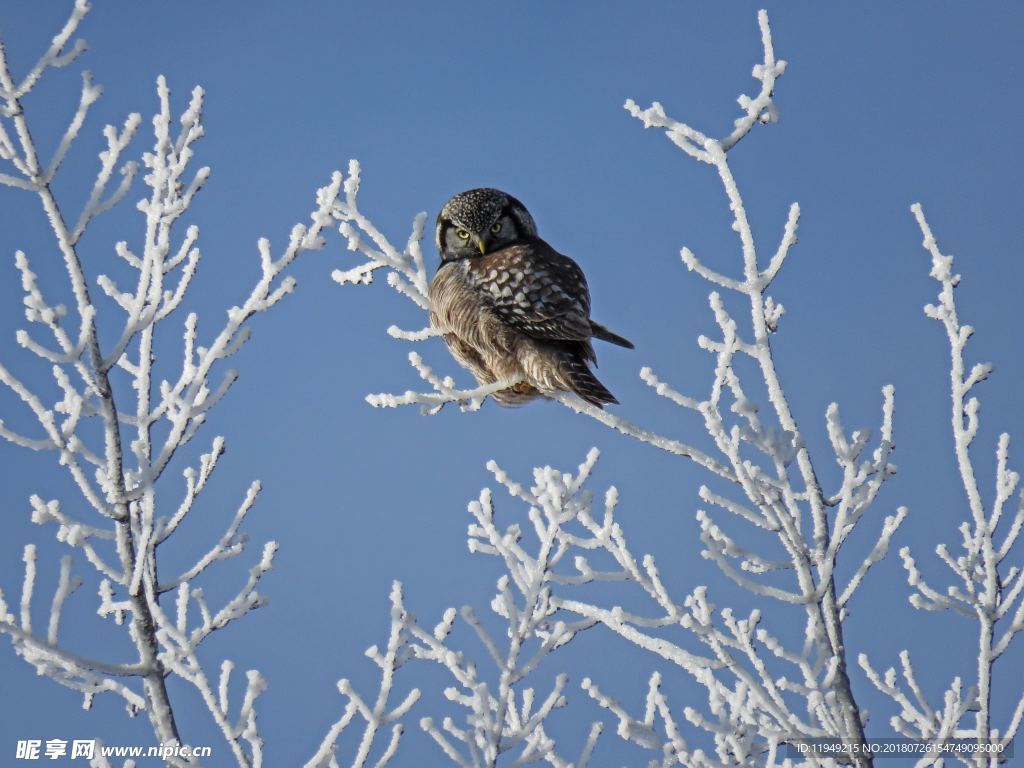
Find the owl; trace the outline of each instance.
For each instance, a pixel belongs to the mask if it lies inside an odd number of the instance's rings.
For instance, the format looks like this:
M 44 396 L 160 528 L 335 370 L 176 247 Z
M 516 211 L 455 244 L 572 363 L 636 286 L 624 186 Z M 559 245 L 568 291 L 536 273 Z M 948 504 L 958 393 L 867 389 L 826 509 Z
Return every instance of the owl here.
M 506 379 L 520 382 L 492 395 L 500 405 L 514 406 L 556 391 L 571 391 L 597 407 L 619 402 L 593 374 L 588 364 L 597 362 L 591 339 L 598 338 L 629 349 L 634 344 L 590 319 L 590 296 L 585 276 L 576 262 L 556 251 L 539 236 L 532 216 L 518 199 L 496 189 L 480 188 L 457 194 L 444 205 L 436 221 L 436 242 L 442 260 L 429 288 L 431 326 L 440 332 L 453 355 L 483 385 Z

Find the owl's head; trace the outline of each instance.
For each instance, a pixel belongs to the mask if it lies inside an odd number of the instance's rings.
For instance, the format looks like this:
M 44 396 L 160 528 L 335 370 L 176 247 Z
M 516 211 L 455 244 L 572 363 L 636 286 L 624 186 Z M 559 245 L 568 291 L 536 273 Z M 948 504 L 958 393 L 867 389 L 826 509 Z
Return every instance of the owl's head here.
M 537 233 L 536 226 L 530 214 L 519 200 L 499 190 L 490 188 L 477 188 L 457 194 L 445 204 L 438 216 L 436 226 L 436 243 L 443 263 L 456 260 L 484 255 L 526 237 L 535 237 Z

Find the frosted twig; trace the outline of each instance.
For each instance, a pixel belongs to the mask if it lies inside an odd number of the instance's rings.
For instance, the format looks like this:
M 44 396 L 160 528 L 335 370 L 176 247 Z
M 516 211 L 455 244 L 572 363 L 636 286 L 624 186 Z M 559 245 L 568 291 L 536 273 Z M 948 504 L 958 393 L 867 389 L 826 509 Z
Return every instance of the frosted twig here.
M 466 710 L 465 728 L 447 716 L 439 728 L 431 718 L 423 718 L 420 724 L 453 763 L 465 766 L 493 766 L 501 754 L 515 753 L 509 764 L 523 765 L 543 760 L 563 768 L 586 766 L 601 730 L 598 724 L 593 725 L 577 762 L 570 764 L 555 751 L 555 743 L 546 733 L 544 722 L 565 704 L 566 677 L 560 674 L 547 694 L 540 699 L 533 688 L 520 686 L 545 658 L 596 622 L 590 619 L 567 621 L 552 598 L 550 586 L 568 549 L 562 526 L 589 506 L 589 498 L 583 486 L 599 455 L 593 449 L 574 475 L 547 467 L 535 469 L 533 488 L 527 489 L 511 480 L 493 461 L 487 467 L 516 497 L 535 505 L 528 514 L 533 537 L 529 544 L 522 541 L 518 523 L 504 529 L 498 527 L 490 491 L 485 489 L 469 507 L 474 519 L 469 528 L 469 545 L 472 552 L 498 557 L 505 573 L 498 579 L 490 609 L 506 623 L 502 632 L 496 633 L 468 606 L 457 612 L 450 608 L 432 632 L 408 623 L 411 657 L 432 661 L 446 668 L 458 685 L 446 691 L 446 697 Z M 497 671 L 496 685 L 483 680 L 475 665 L 463 652 L 452 649 L 447 639 L 457 615 L 473 630 Z
M 603 409 L 598 408 L 569 393 L 557 393 L 551 397 L 569 408 L 604 424 L 621 433 L 651 445 L 663 451 L 688 458 L 719 476 L 729 479 L 734 479 L 733 473 L 719 461 L 699 450 L 674 439 L 664 437 L 634 424 Z
M 241 553 L 244 547 L 245 539 L 238 537 L 237 533 L 246 515 L 252 508 L 261 489 L 260 481 L 255 481 L 250 485 L 245 498 L 225 532 L 216 544 L 192 566 L 178 577 L 169 582 L 160 584 L 157 592 L 166 592 L 174 589 L 184 582 L 191 581 L 215 561 L 229 558 Z
M 417 404 L 421 405 L 424 412 L 433 415 L 437 413 L 448 403 L 459 403 L 461 410 L 478 410 L 487 396 L 516 385 L 519 380 L 501 380 L 469 390 L 459 390 L 454 387 L 454 381 L 449 377 L 439 378 L 417 353 L 409 352 L 410 365 L 415 369 L 422 379 L 433 386 L 435 393 L 420 393 L 409 391 L 401 395 L 383 393 L 367 395 L 365 400 L 374 407 L 394 408 L 402 405 Z
M 682 249 L 683 264 L 713 285 L 742 295 L 751 305 L 752 330 L 741 333 L 719 293 L 711 293 L 711 305 L 722 340 L 701 337 L 700 345 L 715 356 L 715 368 L 709 396 L 703 400 L 683 395 L 644 369 L 640 377 L 659 393 L 681 407 L 699 412 L 724 461 L 616 423 L 618 418 L 601 412 L 587 414 L 671 452 L 679 452 L 740 487 L 747 499 L 742 504 L 704 487 L 705 500 L 776 536 L 787 558 L 770 560 L 741 545 L 705 512 L 699 513 L 705 552 L 723 571 L 759 597 L 804 606 L 806 646 L 800 651 L 789 651 L 763 630 L 754 630 L 756 619 L 739 620 L 723 609 L 724 629 L 713 624 L 710 604 L 699 590 L 687 599 L 685 611 L 668 593 L 647 557 L 642 570 L 627 550 L 621 530 L 608 519 L 600 526 L 584 514 L 578 519 L 594 538 L 565 535 L 564 542 L 588 551 L 605 550 L 620 568 L 599 570 L 580 555 L 576 560 L 578 576 L 555 580 L 566 585 L 623 578 L 637 582 L 665 613 L 664 618 L 646 618 L 577 600 L 555 599 L 560 607 L 596 619 L 628 640 L 687 668 L 708 687 L 710 708 L 729 725 L 719 728 L 693 711 L 686 714 L 690 722 L 715 733 L 721 759 L 739 744 L 729 733 L 745 723 L 754 737 L 762 739 L 764 754 L 773 754 L 786 735 L 832 735 L 862 741 L 865 734 L 847 673 L 842 632 L 843 608 L 872 565 L 884 555 L 905 511 L 886 520 L 874 546 L 839 599 L 834 577 L 835 563 L 842 546 L 895 469 L 886 461 L 892 449 L 892 389 L 884 391 L 882 437 L 868 462 L 858 458 L 867 447 L 867 431 L 857 432 L 849 444 L 838 425 L 838 411 L 828 418 L 835 453 L 845 472 L 843 489 L 830 498 L 822 492 L 813 461 L 786 398 L 769 342 L 784 309 L 764 292 L 779 273 L 796 240 L 800 209 L 791 205 L 780 243 L 766 266 L 759 266 L 755 238 L 726 153 L 758 123 L 773 122 L 777 117 L 772 98 L 777 78 L 785 71 L 785 63 L 776 59 L 766 13 L 759 15 L 764 57 L 753 73 L 761 87 L 757 96 L 739 98 L 743 113 L 728 136 L 717 139 L 669 116 L 660 102 L 642 110 L 631 100 L 625 108 L 646 126 L 664 129 L 669 139 L 690 156 L 715 168 L 727 198 L 742 254 L 742 280 L 706 266 L 689 248 Z M 663 619 L 681 623 L 710 648 L 719 666 L 704 669 L 663 637 L 651 638 L 644 628 L 660 626 Z M 766 416 L 748 396 L 733 361 L 740 355 L 753 359 L 772 410 Z M 798 666 L 800 683 L 774 677 L 762 660 L 760 642 L 773 656 Z M 797 716 L 781 692 L 787 691 L 807 697 L 810 720 Z M 758 577 L 769 572 L 792 572 L 795 585 L 783 589 Z M 725 670 L 738 681 L 735 690 L 724 688 L 715 669 Z M 679 762 L 698 766 L 704 758 L 690 755 Z M 580 410 L 571 396 L 560 396 L 562 403 Z M 805 534 L 803 521 L 809 516 L 813 528 Z M 765 718 L 775 725 L 776 731 L 765 731 Z M 838 507 L 834 521 L 828 516 L 829 507 Z
M 424 328 L 418 331 L 405 331 L 392 324 L 387 330 L 388 334 L 393 338 L 409 341 L 421 341 L 441 335 L 439 331 L 430 327 Z
M 79 105 L 58 146 L 43 176 L 41 183 L 46 184 L 54 177 L 67 152 L 85 120 L 86 116 L 91 105 L 96 102 L 102 93 L 102 88 L 93 85 L 91 74 L 87 71 L 82 73 L 82 87 Z
M 32 90 L 46 69 L 63 67 L 73 62 L 86 48 L 84 40 L 76 40 L 69 51 L 65 49 L 69 41 L 75 34 L 81 22 L 90 9 L 88 0 L 76 0 L 68 20 L 58 34 L 54 37 L 50 46 L 26 75 L 18 86 L 14 86 L 13 81 L 8 77 L 2 85 L 8 92 L 8 98 L 20 98 Z M 0 61 L 0 67 L 7 70 L 6 61 Z
M 895 516 L 887 516 L 883 524 L 881 535 L 869 554 L 863 561 L 837 601 L 841 609 L 850 599 L 863 580 L 870 568 L 886 556 L 893 535 L 908 514 L 908 508 L 900 506 Z
M 364 720 L 365 724 L 356 753 L 349 764 L 354 768 L 361 768 L 366 765 L 378 734 L 386 726 L 391 725 L 390 736 L 383 751 L 372 766 L 380 768 L 388 763 L 397 750 L 403 729 L 400 719 L 405 717 L 420 697 L 419 689 L 411 689 L 401 702 L 389 709 L 389 700 L 392 694 L 395 673 L 407 658 L 408 628 L 410 619 L 404 607 L 401 583 L 394 582 L 391 593 L 391 625 L 386 650 L 382 654 L 376 646 L 367 649 L 366 654 L 381 669 L 381 682 L 375 702 L 371 705 L 358 694 L 346 678 L 338 682 L 339 692 L 348 699 L 341 717 L 329 729 L 315 755 L 305 763 L 305 768 L 338 766 L 336 755 L 339 739 L 350 725 L 357 714 Z
M 113 678 L 145 675 L 149 670 L 142 664 L 118 664 L 85 657 L 70 651 L 58 644 L 57 636 L 63 605 L 67 598 L 82 582 L 70 576 L 70 558 L 62 559 L 59 582 L 52 599 L 46 639 L 33 634 L 31 614 L 36 575 L 36 550 L 34 545 L 26 545 L 24 550 L 25 574 L 23 583 L 19 620 L 10 614 L 2 593 L 0 591 L 0 632 L 8 635 L 17 652 L 41 674 L 48 676 L 65 686 L 81 692 L 86 696 L 87 703 L 99 692 L 110 691 L 121 695 L 132 709 L 142 708 L 143 699 L 130 688 Z
M 101 168 L 96 178 L 88 199 L 71 234 L 71 242 L 77 242 L 84 232 L 93 218 L 117 205 L 126 196 L 137 173 L 138 165 L 135 161 L 128 161 L 120 167 L 122 179 L 117 189 L 105 201 L 101 200 L 122 154 L 133 139 L 141 122 L 141 115 L 133 112 L 125 121 L 122 129 L 119 133 L 111 126 L 105 126 L 104 135 L 107 141 L 107 149 L 100 153 Z
M 340 224 L 340 231 L 347 240 L 349 250 L 362 253 L 369 260 L 364 264 L 347 271 L 335 270 L 332 277 L 341 284 L 353 282 L 367 284 L 372 281 L 373 272 L 381 267 L 391 270 L 387 281 L 395 290 L 413 301 L 422 309 L 429 309 L 427 295 L 428 283 L 420 246 L 426 217 L 425 213 L 418 214 L 413 221 L 412 232 L 403 251 L 399 252 L 359 209 L 357 200 L 361 178 L 361 170 L 358 161 L 352 160 L 349 164 L 348 175 L 344 182 L 345 199 L 334 204 L 331 210 L 333 216 Z M 369 243 L 363 238 L 369 238 Z
M 800 213 L 800 208 L 797 203 L 793 203 L 790 208 L 789 215 L 786 223 L 783 237 L 777 250 L 770 262 L 761 275 L 763 289 L 767 288 L 775 278 L 785 261 L 790 249 L 797 241 L 797 230 Z
M 750 754 L 770 754 L 786 738 L 817 738 L 839 730 L 841 714 L 831 689 L 837 666 L 821 626 L 808 624 L 808 645 L 801 651 L 787 651 L 778 640 L 759 628 L 760 612 L 739 620 L 726 608 L 720 614 L 724 627 L 713 622 L 714 609 L 700 588 L 679 605 L 649 555 L 637 562 L 615 517 L 617 494 L 612 488 L 606 495 L 604 515 L 598 522 L 582 481 L 591 474 L 598 452 L 591 451 L 576 476 L 546 468 L 536 469 L 532 488 L 516 482 L 491 461 L 487 467 L 512 496 L 531 508 L 526 515 L 541 545 L 542 558 L 523 545 L 523 526 L 515 522 L 503 528 L 497 526 L 492 496 L 487 490 L 469 507 L 477 522 L 470 529 L 470 550 L 502 558 L 508 576 L 499 580 L 499 594 L 491 605 L 500 615 L 523 622 L 529 613 L 509 603 L 509 587 L 524 591 L 537 582 L 562 588 L 598 581 L 636 583 L 658 608 L 659 614 L 647 618 L 619 607 L 608 609 L 583 600 L 552 594 L 546 611 L 559 610 L 580 616 L 580 622 L 561 622 L 566 630 L 535 632 L 545 648 L 563 646 L 579 628 L 598 623 L 633 644 L 682 668 L 706 688 L 713 714 L 728 701 L 728 725 L 722 725 L 688 709 L 687 721 L 713 734 L 720 749 L 751 750 Z M 584 685 L 601 705 L 616 712 L 620 720 L 619 735 L 656 752 L 674 744 L 672 755 L 683 752 L 678 729 L 669 716 L 665 727 L 671 739 L 655 734 L 650 717 L 634 720 L 589 682 Z M 665 633 L 666 628 L 681 627 L 710 651 L 710 655 L 695 655 Z M 455 751 L 456 742 L 468 737 L 466 730 L 437 729 L 431 722 L 429 732 L 444 749 Z M 762 660 L 765 651 L 797 668 L 799 683 L 776 675 Z M 731 550 L 761 568 L 781 567 L 731 545 Z M 577 576 L 569 576 L 556 568 L 574 553 Z M 587 560 L 596 553 L 610 559 L 614 567 L 597 569 Z M 490 635 L 483 640 L 493 658 L 502 659 L 503 654 Z M 661 694 L 652 693 L 649 707 L 669 712 Z M 811 719 L 798 710 L 803 698 L 813 702 Z M 461 667 L 463 685 L 470 686 L 477 678 Z M 691 756 L 682 765 L 716 765 Z M 735 677 L 734 687 L 727 686 L 720 676 L 724 671 Z M 535 575 L 543 562 L 551 573 L 540 580 Z M 463 756 L 460 764 L 476 764 Z M 736 742 L 737 727 L 743 738 Z
M 28 323 L 44 327 L 51 340 L 36 339 L 23 329 L 17 342 L 50 364 L 60 399 L 52 405 L 1 364 L 0 383 L 15 394 L 40 426 L 40 436 L 23 434 L 0 424 L 0 436 L 26 448 L 55 451 L 99 521 L 62 510 L 60 502 L 31 497 L 34 523 L 53 524 L 57 539 L 80 552 L 100 575 L 98 614 L 126 627 L 138 657 L 134 664 L 119 664 L 83 657 L 63 647 L 62 611 L 78 585 L 70 557 L 63 558 L 44 639 L 33 634 L 31 605 L 35 581 L 35 549 L 27 550 L 19 621 L 10 616 L 0 596 L 0 631 L 9 636 L 17 652 L 40 672 L 83 693 L 87 706 L 97 694 L 112 690 L 124 699 L 132 713 L 145 709 L 159 744 L 181 744 L 166 678 L 177 674 L 197 689 L 239 766 L 254 768 L 262 763 L 262 739 L 256 724 L 255 701 L 266 685 L 257 671 L 249 671 L 237 719 L 228 716 L 229 663 L 225 662 L 215 694 L 196 652 L 206 637 L 265 603 L 255 587 L 271 566 L 276 544 L 268 544 L 239 591 L 216 610 L 208 605 L 198 581 L 216 561 L 239 554 L 246 539 L 239 526 L 255 501 L 258 484 L 254 484 L 222 537 L 177 577 L 158 585 L 158 549 L 192 510 L 224 450 L 222 438 L 185 475 L 185 493 L 172 516 L 160 518 L 165 483 L 156 484 L 178 451 L 190 441 L 236 378 L 233 370 L 218 374 L 212 369 L 249 340 L 248 319 L 272 307 L 295 287 L 287 268 L 301 252 L 320 247 L 343 189 L 340 172 L 318 191 L 309 226 L 296 225 L 283 252 L 275 258 L 266 239 L 258 242 L 260 277 L 241 305 L 228 310 L 226 323 L 205 347 L 200 340 L 197 315 L 186 319 L 181 375 L 163 382 L 156 366 L 161 324 L 182 304 L 199 266 L 198 227 L 189 226 L 182 237 L 175 228 L 210 175 L 207 167 L 191 167 L 202 132 L 203 89 L 195 88 L 183 114 L 172 120 L 170 92 L 164 77 L 157 78 L 157 112 L 153 120 L 153 144 L 140 163 L 128 157 L 142 117 L 132 112 L 120 127 L 106 126 L 99 167 L 84 206 L 73 219 L 57 196 L 58 178 L 101 90 L 85 72 L 71 122 L 58 128 L 59 141 L 49 161 L 42 161 L 33 136 L 53 134 L 52 129 L 35 129 L 23 100 L 49 69 L 71 63 L 85 46 L 71 41 L 89 5 L 77 0 L 66 25 L 27 75 L 17 82 L 0 43 L 0 159 L 9 165 L 0 182 L 38 197 L 68 277 L 68 308 L 45 297 L 24 253 L 16 253 Z M 135 252 L 122 240 L 112 248 L 133 278 L 86 275 L 79 256 L 79 242 L 96 217 L 124 201 L 143 165 L 147 197 L 139 203 L 142 248 Z M 105 350 L 97 332 L 97 313 L 123 312 L 114 340 Z M 168 617 L 160 603 L 162 592 L 176 595 L 174 617 Z M 111 300 L 98 309 L 91 298 L 97 287 Z M 196 761 L 169 756 L 171 765 L 196 765 Z M 414 264 L 421 257 L 412 243 L 409 256 Z M 114 190 L 110 183 L 116 170 L 122 177 Z
M 958 678 L 946 693 L 944 709 L 933 714 L 916 684 L 906 651 L 901 656 L 907 682 L 926 717 L 906 718 L 912 721 L 911 734 L 952 733 L 976 739 L 979 744 L 998 742 L 1007 735 L 992 726 L 992 685 L 1000 678 L 994 674 L 996 662 L 1008 648 L 1015 635 L 1024 628 L 1024 603 L 1022 599 L 1021 566 L 1002 567 L 1021 529 L 1021 508 L 1005 531 L 999 527 L 1005 504 L 1018 488 L 1019 474 L 1008 469 L 1009 437 L 1001 434 L 996 451 L 996 493 L 990 509 L 986 509 L 979 487 L 971 448 L 979 428 L 979 401 L 970 392 L 992 372 L 989 364 L 974 364 L 968 372 L 964 352 L 974 328 L 960 323 L 953 290 L 960 284 L 960 276 L 953 272 L 953 257 L 942 253 L 919 203 L 911 208 L 923 237 L 923 246 L 931 257 L 931 276 L 939 285 L 938 305 L 926 304 L 925 315 L 942 323 L 949 344 L 953 446 L 967 505 L 968 517 L 960 526 L 962 554 L 954 555 L 947 544 L 937 545 L 936 553 L 954 575 L 954 582 L 942 590 L 931 587 L 923 577 L 908 547 L 900 551 L 911 590 L 910 603 L 925 610 L 951 610 L 976 623 L 978 640 L 977 686 L 962 697 Z M 888 676 L 882 684 L 875 675 L 871 681 L 907 712 L 912 710 L 901 691 Z M 962 762 L 979 767 L 989 765 L 988 756 L 980 754 L 961 757 Z M 1009 730 L 1017 732 L 1022 711 L 1019 705 L 1010 720 Z M 973 726 L 966 729 L 961 722 L 973 710 Z M 1009 626 L 1000 623 L 1014 610 Z

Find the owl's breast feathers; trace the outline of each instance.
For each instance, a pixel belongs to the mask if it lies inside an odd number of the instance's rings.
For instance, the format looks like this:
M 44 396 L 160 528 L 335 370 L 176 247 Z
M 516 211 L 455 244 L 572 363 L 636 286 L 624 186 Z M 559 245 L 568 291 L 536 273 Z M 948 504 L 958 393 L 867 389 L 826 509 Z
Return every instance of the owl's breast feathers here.
M 456 358 L 482 382 L 523 376 L 533 385 L 515 402 L 510 391 L 507 397 L 496 396 L 497 401 L 512 405 L 546 391 L 570 388 L 597 405 L 617 401 L 590 373 L 585 361 L 597 360 L 590 339 L 597 336 L 627 347 L 633 345 L 589 319 L 590 294 L 583 272 L 576 263 L 537 238 L 528 238 L 486 255 L 448 262 L 440 267 L 430 287 L 431 324 L 440 330 Z
M 486 303 L 503 323 L 535 339 L 585 341 L 592 335 L 589 322 L 590 302 L 589 290 L 583 272 L 573 260 L 557 252 L 540 239 L 531 239 L 469 261 L 467 278 L 482 294 Z

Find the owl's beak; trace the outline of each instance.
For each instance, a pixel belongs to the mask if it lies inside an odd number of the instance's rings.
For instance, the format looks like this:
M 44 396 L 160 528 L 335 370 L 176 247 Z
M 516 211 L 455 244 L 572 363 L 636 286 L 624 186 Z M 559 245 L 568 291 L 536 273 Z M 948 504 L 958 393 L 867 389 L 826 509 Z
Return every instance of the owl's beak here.
M 485 237 L 477 237 L 476 239 L 478 247 L 482 255 L 486 253 L 487 241 Z

